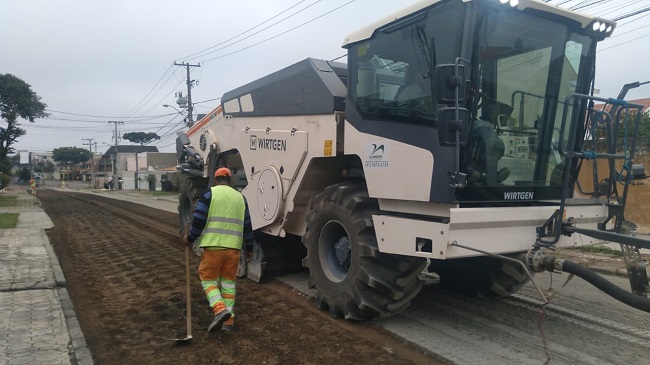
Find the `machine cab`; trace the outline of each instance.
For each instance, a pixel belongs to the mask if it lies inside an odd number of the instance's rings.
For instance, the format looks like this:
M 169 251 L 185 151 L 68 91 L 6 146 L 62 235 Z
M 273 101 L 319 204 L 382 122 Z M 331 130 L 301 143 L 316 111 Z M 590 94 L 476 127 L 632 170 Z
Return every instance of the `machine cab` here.
M 401 141 L 429 149 L 436 159 L 455 162 L 433 170 L 432 189 L 444 190 L 447 194 L 431 201 L 466 202 L 514 202 L 560 199 L 567 160 L 561 151 L 574 145 L 563 132 L 562 119 L 566 108 L 568 124 L 586 120 L 584 101 L 565 101 L 573 93 L 588 94 L 592 86 L 596 42 L 611 34 L 614 24 L 580 15 L 532 0 L 508 1 L 499 0 L 471 1 L 450 0 L 420 3 L 421 9 L 407 9 L 404 16 L 378 26 L 372 31 L 359 32 L 348 37 L 349 78 L 346 114 L 353 124 L 371 121 L 377 126 L 390 124 Z M 444 142 L 443 135 L 456 133 L 449 130 L 449 119 L 455 120 L 459 141 Z M 464 175 L 464 183 L 453 185 L 450 180 L 455 172 Z M 577 171 L 570 171 L 569 185 L 573 185 Z M 584 128 L 580 128 L 576 140 L 584 141 Z M 428 141 L 421 141 L 426 134 Z

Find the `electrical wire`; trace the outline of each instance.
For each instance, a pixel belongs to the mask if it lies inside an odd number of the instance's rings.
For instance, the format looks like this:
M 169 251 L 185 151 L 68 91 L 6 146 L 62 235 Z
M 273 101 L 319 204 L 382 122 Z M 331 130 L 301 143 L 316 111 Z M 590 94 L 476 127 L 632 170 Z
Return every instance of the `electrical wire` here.
M 323 0 L 317 0 L 317 1 L 298 11 L 282 19 L 277 22 L 270 25 L 260 30 L 238 40 L 220 47 L 204 53 L 198 56 L 193 57 L 192 60 L 200 57 L 204 57 L 208 55 L 213 54 L 219 51 L 224 49 L 235 45 L 242 42 L 247 39 L 248 39 L 277 25 L 307 9 Z
M 131 121 L 138 121 L 154 119 L 172 115 L 176 113 L 173 113 L 156 115 L 136 117 L 122 117 L 102 116 L 82 114 L 72 113 L 68 112 L 64 112 L 47 109 L 45 110 L 48 112 L 62 114 L 67 115 L 80 116 L 94 118 L 99 118 L 104 119 L 104 121 L 82 120 L 75 119 L 53 118 L 49 117 L 41 118 L 37 118 L 40 120 L 44 119 L 61 120 L 66 120 L 84 122 L 105 123 L 105 119 L 134 119 Z
M 617 17 L 616 17 L 612 20 L 617 21 L 622 20 L 630 17 L 644 13 L 650 11 L 650 7 L 646 7 L 646 8 L 639 9 L 627 14 Z
M 650 36 L 650 34 L 646 34 L 644 35 L 639 37 L 623 42 L 616 44 L 606 48 L 604 48 L 598 51 L 604 51 L 620 46 L 634 41 L 637 40 Z
M 201 61 L 201 62 L 205 63 L 226 57 L 240 52 L 269 41 L 272 40 L 299 28 L 321 18 L 350 4 L 357 0 L 352 0 L 327 12 L 309 20 L 299 25 L 289 29 L 285 31 L 248 46 L 226 54 L 205 60 Z
M 154 93 L 149 95 L 146 99 L 146 101 L 142 102 L 139 106 L 128 113 L 124 116 L 134 115 L 148 104 L 150 103 L 153 98 L 161 92 L 161 91 L 169 82 L 175 76 L 178 69 L 174 69 L 172 73 L 171 72 L 163 84 L 162 83 Z M 166 94 L 163 98 L 163 100 L 173 92 L 174 92 L 179 85 L 185 81 L 184 78 L 174 86 L 171 91 Z M 140 114 L 140 116 L 148 113 L 159 105 L 153 104 L 155 105 L 148 109 L 144 112 Z M 160 104 L 160 102 L 157 103 Z
M 221 45 L 237 38 L 253 30 L 277 17 L 281 15 L 304 2 L 308 0 L 303 0 L 299 2 L 266 20 L 228 39 L 217 44 L 200 51 L 194 53 L 185 57 L 179 58 L 182 59 L 190 60 L 202 57 L 212 52 L 213 49 Z M 303 11 L 321 1 L 319 0 L 314 3 L 282 20 L 271 25 L 271 27 Z M 269 28 L 269 26 L 253 34 L 254 35 Z M 243 39 L 238 41 L 242 41 Z
M 159 79 L 144 97 L 132 108 L 123 116 L 127 116 L 136 111 L 138 106 L 146 100 L 156 87 L 162 80 L 173 67 L 170 65 Z M 168 80 L 164 82 L 166 83 Z
M 185 80 L 181 80 L 180 82 L 173 87 L 171 91 L 170 91 L 161 98 L 158 102 L 153 104 L 153 106 L 146 110 L 143 114 L 146 114 L 150 112 L 154 109 L 160 106 L 164 101 L 167 98 L 176 90 L 181 83 L 185 82 Z

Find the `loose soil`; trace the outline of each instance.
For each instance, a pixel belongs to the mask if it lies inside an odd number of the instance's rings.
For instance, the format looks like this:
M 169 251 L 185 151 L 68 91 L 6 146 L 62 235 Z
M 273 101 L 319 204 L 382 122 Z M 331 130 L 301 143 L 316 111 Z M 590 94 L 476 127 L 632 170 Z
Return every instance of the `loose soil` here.
M 413 364 L 451 364 L 446 361 L 398 338 L 370 322 L 356 323 L 331 318 L 327 312 L 319 310 L 311 299 L 282 283 L 268 279 L 260 285 L 244 278 L 237 281 L 236 325 L 232 332 L 206 333 L 212 316 L 196 273 L 198 258 L 192 254 L 191 263 L 192 331 L 193 341 L 179 347 L 172 339 L 185 337 L 186 310 L 185 299 L 184 252 L 179 240 L 155 227 L 113 213 L 84 198 L 91 195 L 79 194 L 72 195 L 50 190 L 41 190 L 38 197 L 55 226 L 48 234 L 65 275 L 69 294 L 95 364 Z M 145 217 L 153 217 L 174 226 L 178 215 L 127 202 L 105 199 L 101 203 L 120 206 Z

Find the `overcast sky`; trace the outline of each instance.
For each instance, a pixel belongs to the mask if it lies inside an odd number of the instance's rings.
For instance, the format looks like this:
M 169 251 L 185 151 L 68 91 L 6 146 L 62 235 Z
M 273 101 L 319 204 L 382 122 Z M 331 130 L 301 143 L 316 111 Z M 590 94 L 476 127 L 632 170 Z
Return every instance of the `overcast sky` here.
M 15 149 L 39 153 L 70 146 L 85 147 L 83 139 L 93 139 L 100 153 L 113 144 L 114 125 L 109 125 L 108 120 L 124 121 L 118 126 L 119 134 L 137 131 L 154 132 L 164 137 L 154 143 L 162 152 L 174 151 L 175 133 L 183 124 L 172 108 L 163 108 L 163 104 L 176 105 L 175 92 L 182 91 L 186 95 L 185 68 L 173 66 L 174 61 L 202 65 L 192 69 L 192 78 L 200 83 L 191 91 L 196 113 L 206 113 L 217 106 L 223 93 L 308 57 L 334 59 L 344 55 L 341 45 L 347 34 L 418 0 L 241 0 L 235 1 L 199 0 L 0 0 L 0 74 L 10 73 L 27 82 L 47 106 L 50 117 L 20 124 L 29 132 L 14 145 Z M 613 38 L 599 45 L 596 84 L 602 97 L 615 97 L 624 83 L 650 80 L 650 16 L 649 12 L 620 21 Z M 602 1 L 601 7 L 593 7 L 593 14 L 611 18 L 650 6 L 650 0 Z M 650 97 L 650 84 L 628 93 L 628 99 Z M 191 55 L 207 49 L 213 53 L 192 58 Z M 240 37 L 228 40 L 262 23 L 263 24 Z M 562 6 L 578 4 L 580 0 L 572 0 Z

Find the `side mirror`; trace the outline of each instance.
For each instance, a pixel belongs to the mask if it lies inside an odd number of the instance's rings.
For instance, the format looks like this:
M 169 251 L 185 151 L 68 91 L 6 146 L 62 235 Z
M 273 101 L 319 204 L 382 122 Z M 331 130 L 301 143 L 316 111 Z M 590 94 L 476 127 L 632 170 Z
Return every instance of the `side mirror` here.
M 459 146 L 465 146 L 467 143 L 469 133 L 469 113 L 467 109 L 463 108 L 457 108 L 447 107 L 447 108 L 438 108 L 438 129 L 439 145 L 449 147 L 456 146 L 456 131 L 459 131 Z M 458 118 L 456 118 L 456 112 L 458 109 Z
M 442 64 L 435 67 L 435 86 L 438 103 L 451 103 L 465 99 L 465 89 L 466 72 L 465 65 L 459 64 Z M 456 87 L 458 87 L 458 99 L 456 96 Z M 456 73 L 456 68 L 458 68 L 458 73 Z

